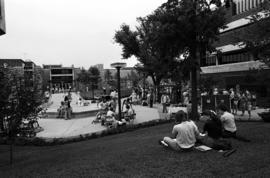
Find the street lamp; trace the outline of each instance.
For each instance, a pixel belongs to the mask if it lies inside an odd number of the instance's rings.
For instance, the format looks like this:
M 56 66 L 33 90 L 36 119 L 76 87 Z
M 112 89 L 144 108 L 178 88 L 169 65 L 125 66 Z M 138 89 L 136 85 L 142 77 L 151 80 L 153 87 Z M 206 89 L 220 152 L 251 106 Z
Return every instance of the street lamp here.
M 126 67 L 126 63 L 118 62 L 114 63 L 112 63 L 111 66 L 112 67 L 117 69 L 117 73 L 118 87 L 118 110 L 119 118 L 117 119 L 121 120 L 121 93 L 120 78 L 120 69 Z

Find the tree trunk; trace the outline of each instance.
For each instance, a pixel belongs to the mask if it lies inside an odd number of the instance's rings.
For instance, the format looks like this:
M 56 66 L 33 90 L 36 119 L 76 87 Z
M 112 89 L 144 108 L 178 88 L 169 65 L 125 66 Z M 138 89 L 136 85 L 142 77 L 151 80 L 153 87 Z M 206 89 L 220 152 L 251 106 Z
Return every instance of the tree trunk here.
M 92 85 L 92 98 L 94 98 L 94 85 Z
M 196 46 L 192 52 L 192 57 L 193 63 L 192 61 L 191 78 L 191 84 L 192 90 L 191 94 L 192 96 L 191 100 L 192 104 L 191 113 L 191 119 L 194 120 L 198 120 L 198 100 L 197 96 L 198 94 L 197 90 L 198 80 L 198 76 L 197 78 L 198 72 L 199 56 L 200 56 L 198 47 Z

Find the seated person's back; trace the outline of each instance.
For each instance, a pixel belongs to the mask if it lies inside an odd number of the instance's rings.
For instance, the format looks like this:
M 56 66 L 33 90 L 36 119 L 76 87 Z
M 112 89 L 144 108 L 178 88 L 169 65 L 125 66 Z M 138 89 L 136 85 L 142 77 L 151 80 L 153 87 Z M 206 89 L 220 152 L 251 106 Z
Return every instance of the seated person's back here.
M 178 144 L 181 148 L 189 148 L 193 146 L 194 146 L 195 142 L 196 142 L 196 138 L 199 134 L 198 128 L 197 127 L 193 121 L 189 120 L 185 121 L 181 122 L 183 123 L 178 124 L 173 127 L 173 132 L 172 130 L 173 135 L 176 135 L 176 140 Z
M 115 114 L 112 107 L 111 106 L 107 112 L 107 115 L 105 116 L 110 117 L 114 117 L 115 115 Z
M 206 122 L 203 128 L 203 131 L 204 133 L 207 132 L 207 135 L 212 138 L 214 139 L 218 139 L 222 137 L 222 124 L 218 117 L 216 115 L 213 111 L 207 111 L 207 113 L 205 113 L 209 118 Z
M 187 116 L 185 112 L 180 110 L 176 113 L 175 117 L 177 124 L 173 127 L 172 134 L 173 135 L 172 138 L 168 137 L 164 137 L 162 141 L 159 142 L 163 144 L 168 146 L 174 150 L 179 151 L 184 149 L 188 149 L 194 146 L 196 141 L 196 138 L 199 137 L 200 134 L 198 128 L 194 122 L 190 120 L 187 119 Z

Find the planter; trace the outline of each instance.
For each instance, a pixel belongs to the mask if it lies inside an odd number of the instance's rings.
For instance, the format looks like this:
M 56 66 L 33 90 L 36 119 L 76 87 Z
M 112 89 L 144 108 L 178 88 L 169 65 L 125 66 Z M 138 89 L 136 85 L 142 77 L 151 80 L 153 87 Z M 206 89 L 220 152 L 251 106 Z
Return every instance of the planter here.
M 266 112 L 258 113 L 258 115 L 262 118 L 264 122 L 270 122 L 270 111 Z

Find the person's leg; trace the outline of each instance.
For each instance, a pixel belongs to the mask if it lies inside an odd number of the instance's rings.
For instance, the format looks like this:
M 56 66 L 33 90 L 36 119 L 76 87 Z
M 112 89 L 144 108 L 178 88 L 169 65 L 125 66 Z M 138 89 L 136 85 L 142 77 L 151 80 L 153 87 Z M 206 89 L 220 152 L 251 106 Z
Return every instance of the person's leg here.
M 204 136 L 206 137 L 202 137 L 202 138 L 197 140 L 197 142 L 207 146 L 213 148 L 214 143 L 214 139 L 213 139 L 210 137 L 208 136 Z
M 165 110 L 165 105 L 166 104 L 162 103 L 163 108 L 162 111 L 164 114 Z
M 251 119 L 251 112 L 252 111 L 248 110 L 249 120 Z
M 232 132 L 225 130 L 224 130 L 222 134 L 222 137 L 225 138 L 235 138 L 236 136 L 236 132 Z
M 164 137 L 163 141 L 168 144 L 168 146 L 172 149 L 176 151 L 180 151 L 181 149 L 179 145 L 177 144 L 176 140 L 169 137 Z

